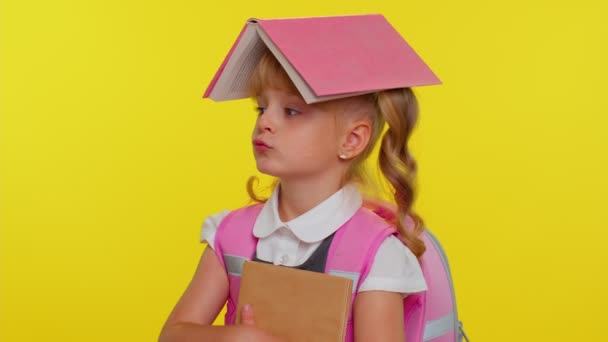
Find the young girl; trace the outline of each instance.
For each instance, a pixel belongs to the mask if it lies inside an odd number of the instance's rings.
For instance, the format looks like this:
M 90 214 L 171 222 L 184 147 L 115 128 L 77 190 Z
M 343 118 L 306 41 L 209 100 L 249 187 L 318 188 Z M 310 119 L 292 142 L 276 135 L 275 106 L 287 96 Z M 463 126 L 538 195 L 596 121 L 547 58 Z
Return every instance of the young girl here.
M 380 169 L 394 190 L 396 219 L 391 222 L 398 230 L 400 236 L 392 235 L 381 243 L 367 277 L 363 279 L 352 307 L 354 320 L 354 337 L 355 341 L 404 341 L 403 297 L 409 294 L 426 290 L 426 284 L 417 260 L 426 248 L 418 237 L 423 231 L 422 219 L 411 210 L 415 195 L 416 162 L 408 150 L 407 143 L 417 120 L 418 110 L 416 99 L 410 88 L 394 89 L 307 105 L 285 72 L 271 53 L 267 50 L 253 73 L 250 83 L 250 92 L 257 102 L 258 117 L 252 135 L 252 143 L 257 167 L 260 172 L 276 177 L 275 187 L 269 199 L 259 199 L 252 190 L 252 178 L 248 183 L 248 192 L 253 200 L 264 204 L 252 230 L 257 242 L 255 257 L 263 261 L 294 267 L 305 264 L 357 212 L 373 206 L 378 202 L 363 199 L 358 187 L 364 180 L 363 163 L 372 151 L 387 124 L 388 128 L 382 139 L 379 155 Z M 281 341 L 255 326 L 255 308 L 245 304 L 242 313 L 242 323 L 237 325 L 215 326 L 211 325 L 229 297 L 229 279 L 221 256 L 215 253 L 216 231 L 229 212 L 225 211 L 209 217 L 204 221 L 201 240 L 208 243 L 191 282 L 170 315 L 161 332 L 160 341 Z M 412 221 L 413 229 L 404 229 L 405 219 Z

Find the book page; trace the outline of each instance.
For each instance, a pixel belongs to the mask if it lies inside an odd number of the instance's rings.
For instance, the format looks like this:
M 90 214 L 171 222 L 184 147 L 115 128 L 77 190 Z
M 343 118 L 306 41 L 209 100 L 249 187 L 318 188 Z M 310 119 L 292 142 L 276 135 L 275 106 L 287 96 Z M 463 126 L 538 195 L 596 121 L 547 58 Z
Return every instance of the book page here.
M 248 97 L 247 88 L 249 80 L 255 67 L 258 63 L 264 50 L 265 44 L 260 38 L 254 27 L 255 23 L 249 23 L 238 44 L 229 59 L 225 67 L 209 97 L 217 101 L 228 100 L 238 98 Z

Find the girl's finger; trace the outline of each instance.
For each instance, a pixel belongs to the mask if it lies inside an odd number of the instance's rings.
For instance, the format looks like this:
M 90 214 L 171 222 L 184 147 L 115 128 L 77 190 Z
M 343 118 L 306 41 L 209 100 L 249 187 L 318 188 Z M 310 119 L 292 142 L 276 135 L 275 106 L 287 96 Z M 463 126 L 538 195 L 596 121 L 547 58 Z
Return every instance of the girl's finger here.
M 241 312 L 241 323 L 245 325 L 255 325 L 254 321 L 253 312 L 252 308 L 250 304 L 246 304 L 242 307 Z

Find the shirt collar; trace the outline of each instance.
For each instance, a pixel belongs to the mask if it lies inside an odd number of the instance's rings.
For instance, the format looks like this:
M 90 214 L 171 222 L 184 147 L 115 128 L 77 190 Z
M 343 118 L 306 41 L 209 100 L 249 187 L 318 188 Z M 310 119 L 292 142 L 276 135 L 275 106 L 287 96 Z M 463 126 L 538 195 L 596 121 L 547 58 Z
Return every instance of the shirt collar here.
M 307 243 L 311 243 L 320 241 L 332 234 L 352 217 L 362 205 L 362 198 L 355 184 L 349 183 L 319 204 L 301 215 L 287 222 L 281 221 L 278 212 L 278 196 L 280 184 L 276 186 L 267 202 L 264 205 L 254 224 L 253 233 L 257 238 L 264 238 L 270 235 L 279 228 L 284 227 L 293 232 L 297 238 Z

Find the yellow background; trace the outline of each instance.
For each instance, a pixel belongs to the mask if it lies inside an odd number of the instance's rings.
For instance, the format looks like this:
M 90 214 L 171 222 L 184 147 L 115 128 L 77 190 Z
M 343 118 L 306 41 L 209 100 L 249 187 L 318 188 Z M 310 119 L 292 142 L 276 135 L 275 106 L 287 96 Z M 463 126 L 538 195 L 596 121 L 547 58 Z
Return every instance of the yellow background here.
M 605 318 L 608 302 L 606 272 L 608 262 L 606 197 L 608 193 L 607 88 L 607 12 L 603 1 L 342 1 L 310 0 L 291 3 L 287 1 L 0 1 L 0 341 L 152 341 L 188 282 L 204 246 L 198 242 L 201 223 L 207 215 L 245 204 L 244 180 L 255 171 L 248 141 L 254 115 L 250 101 L 215 103 L 200 97 L 247 18 L 372 13 L 383 13 L 443 80 L 443 85 L 418 89 L 422 115 L 412 145 L 419 164 L 419 195 L 415 207 L 443 243 L 451 263 L 461 318 L 472 341 L 606 341 Z

